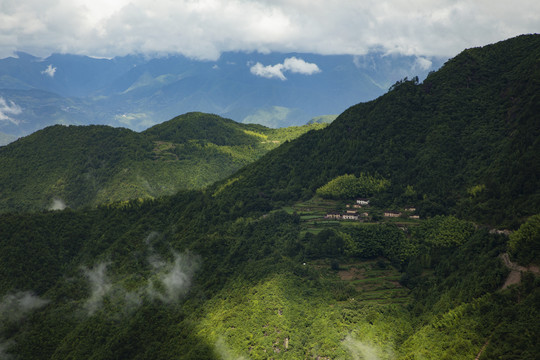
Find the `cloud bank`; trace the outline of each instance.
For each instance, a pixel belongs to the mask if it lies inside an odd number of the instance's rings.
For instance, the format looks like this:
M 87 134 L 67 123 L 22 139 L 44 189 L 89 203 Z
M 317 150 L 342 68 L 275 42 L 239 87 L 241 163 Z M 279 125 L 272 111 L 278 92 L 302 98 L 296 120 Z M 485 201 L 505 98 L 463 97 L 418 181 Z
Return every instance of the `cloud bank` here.
M 540 2 L 533 0 L 521 0 L 518 5 L 505 0 L 441 0 L 437 1 L 413 0 L 406 2 L 395 0 L 368 0 L 364 1 L 342 0 L 155 0 L 72 0 L 3 0 L 0 9 L 0 57 L 5 57 L 20 49 L 41 56 L 57 52 L 109 57 L 133 53 L 156 54 L 180 53 L 189 57 L 215 60 L 223 51 L 294 52 L 362 55 L 373 49 L 400 54 L 449 57 L 468 47 L 483 45 L 525 33 L 537 32 L 540 27 Z

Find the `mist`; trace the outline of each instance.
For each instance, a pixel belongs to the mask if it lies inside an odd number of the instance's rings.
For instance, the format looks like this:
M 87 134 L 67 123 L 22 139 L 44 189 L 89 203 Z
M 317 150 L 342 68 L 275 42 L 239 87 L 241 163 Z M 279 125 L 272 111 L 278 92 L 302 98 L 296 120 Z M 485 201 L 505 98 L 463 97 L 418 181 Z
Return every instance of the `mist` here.
M 64 210 L 67 206 L 63 200 L 59 198 L 54 198 L 52 203 L 49 208 L 49 210 Z
M 184 254 L 173 253 L 174 259 L 173 263 L 165 263 L 158 257 L 154 256 L 152 259 L 154 268 L 157 270 L 155 275 L 148 284 L 147 292 L 152 298 L 156 298 L 164 302 L 170 303 L 177 300 L 186 294 L 190 288 L 193 275 L 199 266 L 199 262 L 198 258 L 188 253 Z
M 214 346 L 214 348 L 217 353 L 220 357 L 221 359 L 226 360 L 247 360 L 249 359 L 243 356 L 240 356 L 234 353 L 231 348 L 227 345 L 225 340 L 223 336 L 220 336 L 216 342 Z
M 14 356 L 7 353 L 8 348 L 12 346 L 13 345 L 13 341 L 7 341 L 0 338 L 0 359 L 4 360 L 8 360 L 16 358 Z
M 28 313 L 32 311 L 40 308 L 46 305 L 50 301 L 41 298 L 28 291 L 5 295 L 0 302 L 0 320 L 5 321 L 18 321 Z
M 49 301 L 41 298 L 30 291 L 23 291 L 5 295 L 0 301 L 0 332 L 4 332 L 6 324 L 10 322 L 17 322 L 22 320 L 27 314 L 44 306 L 49 303 Z M 4 360 L 15 359 L 15 357 L 11 355 L 6 351 L 16 343 L 12 340 L 5 340 L 0 337 L 0 359 Z
M 107 295 L 115 303 L 120 303 L 123 312 L 128 312 L 135 309 L 141 305 L 144 298 L 160 301 L 169 304 L 179 300 L 189 292 L 194 274 L 200 268 L 200 257 L 189 252 L 181 253 L 171 250 L 172 255 L 166 260 L 153 249 L 152 242 L 159 238 L 159 233 L 153 231 L 143 240 L 148 249 L 147 261 L 150 266 L 150 272 L 146 275 L 147 281 L 136 289 L 131 291 L 126 289 L 118 282 L 112 282 L 108 273 L 109 262 L 98 263 L 91 268 L 82 267 L 84 275 L 89 282 L 91 294 L 83 305 L 89 317 L 102 307 L 104 299 Z
M 394 357 L 392 349 L 384 349 L 369 342 L 359 340 L 354 338 L 349 335 L 346 338 L 343 343 L 345 347 L 349 352 L 352 360 L 374 360 L 393 359 Z
M 104 297 L 112 290 L 112 285 L 109 280 L 106 273 L 108 263 L 101 263 L 96 265 L 91 269 L 83 268 L 84 275 L 88 280 L 90 284 L 91 294 L 89 298 L 86 302 L 84 306 L 87 311 L 89 315 L 92 315 L 97 309 L 101 307 Z

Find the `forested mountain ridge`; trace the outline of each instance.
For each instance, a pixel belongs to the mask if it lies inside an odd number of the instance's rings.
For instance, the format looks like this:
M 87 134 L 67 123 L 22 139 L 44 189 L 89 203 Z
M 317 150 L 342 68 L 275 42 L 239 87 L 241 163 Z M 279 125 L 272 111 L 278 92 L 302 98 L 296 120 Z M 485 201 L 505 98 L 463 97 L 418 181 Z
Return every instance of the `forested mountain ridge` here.
M 536 164 L 537 126 L 532 110 L 537 106 L 537 66 L 528 74 L 525 63 L 538 64 L 539 36 L 525 36 L 465 52 L 427 79 L 432 82 L 400 81 L 385 97 L 352 107 L 325 129 L 308 133 L 273 150 L 226 179 L 199 191 L 181 191 L 172 196 L 92 209 L 0 214 L 0 356 L 24 359 L 300 359 L 456 359 L 537 358 L 540 309 L 540 279 L 531 273 L 521 273 L 520 284 L 501 289 L 509 272 L 500 258 L 506 251 L 520 260 L 538 261 L 539 217 L 526 215 L 540 212 L 527 179 L 514 199 L 503 199 L 510 209 L 502 209 L 498 197 L 516 189 L 505 179 L 498 190 L 485 179 L 509 168 L 520 180 L 523 173 L 538 176 Z M 394 207 L 418 207 L 422 219 L 401 218 L 335 222 L 322 220 L 313 228 L 308 210 L 321 205 L 345 210 L 354 200 L 317 199 L 315 190 L 348 173 L 367 180 L 375 179 L 381 185 L 363 210 L 372 213 Z M 509 236 L 494 234 L 469 220 L 502 225 L 516 223 L 520 228 Z M 513 154 L 514 134 L 528 133 L 518 154 Z M 513 89 L 511 102 L 500 93 L 503 89 Z M 498 214 L 510 214 L 514 219 L 498 221 Z M 164 128 L 162 133 L 175 140 L 174 131 Z M 507 156 L 514 156 L 516 163 L 506 164 Z M 470 79 L 469 87 L 458 79 Z M 487 73 L 478 80 L 472 75 Z
M 526 217 L 536 213 L 540 207 L 540 123 L 537 115 L 540 111 L 539 89 L 540 75 L 540 36 L 528 35 L 480 48 L 467 50 L 449 61 L 439 71 L 430 74 L 421 85 L 415 79 L 398 81 L 388 93 L 371 102 L 358 104 L 345 111 L 324 132 L 312 133 L 269 154 L 261 161 L 243 169 L 235 175 L 243 180 L 234 184 L 224 196 L 253 187 L 257 193 L 264 192 L 263 202 L 269 205 L 274 201 L 311 197 L 316 189 L 335 177 L 344 174 L 377 173 L 392 181 L 392 191 L 380 200 L 388 204 L 416 203 L 424 216 L 457 213 L 461 216 L 497 226 L 518 226 Z M 406 186 L 412 186 L 415 196 L 405 195 Z
M 199 113 L 188 113 L 138 133 L 131 130 L 100 125 L 86 126 L 52 126 L 0 148 L 0 166 L 3 170 L 0 175 L 0 211 L 16 211 L 39 210 L 65 206 L 76 208 L 139 198 L 149 198 L 172 194 L 180 189 L 190 189 L 201 188 L 229 175 L 241 167 L 255 160 L 271 149 L 312 129 L 320 129 L 325 126 L 319 124 L 277 129 L 270 129 L 260 125 L 241 124 L 215 115 Z

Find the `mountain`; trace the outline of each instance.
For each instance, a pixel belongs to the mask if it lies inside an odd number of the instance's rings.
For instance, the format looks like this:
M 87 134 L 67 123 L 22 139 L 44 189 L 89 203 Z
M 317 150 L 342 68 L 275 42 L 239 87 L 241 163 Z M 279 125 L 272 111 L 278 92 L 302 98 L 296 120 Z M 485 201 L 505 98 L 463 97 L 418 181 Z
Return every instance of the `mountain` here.
M 152 198 L 174 193 L 180 189 L 200 189 L 231 174 L 243 166 L 257 159 L 283 142 L 291 140 L 310 130 L 325 127 L 319 124 L 277 129 L 270 129 L 260 125 L 245 125 L 214 115 L 199 113 L 188 113 L 138 133 L 128 129 L 100 125 L 84 126 L 51 126 L 0 148 L 0 191 L 3 195 L 0 201 L 0 211 L 16 211 L 43 210 L 56 207 L 76 208 L 140 198 Z
M 335 177 L 344 174 L 377 173 L 392 181 L 392 193 L 380 201 L 402 205 L 406 202 L 418 203 L 423 215 L 456 213 L 478 221 L 506 226 L 516 226 L 526 217 L 536 213 L 540 203 L 540 175 L 537 170 L 540 164 L 540 127 L 535 118 L 540 106 L 534 83 L 540 76 L 537 66 L 538 36 L 516 38 L 511 42 L 479 49 L 469 49 L 449 61 L 438 71 L 428 76 L 421 85 L 416 79 L 397 82 L 387 94 L 373 101 L 353 106 L 340 115 L 324 132 L 313 133 L 297 142 L 286 144 L 265 157 L 266 162 L 258 162 L 241 170 L 236 176 L 245 180 L 232 186 L 229 192 L 246 192 L 246 188 L 253 187 L 255 192 L 263 192 L 268 200 L 309 198 L 316 189 Z M 412 186 L 416 195 L 412 199 L 405 196 L 406 186 Z M 513 53 L 513 60 L 509 60 L 505 52 Z
M 32 133 L 36 131 L 55 124 L 72 125 L 82 125 L 88 123 L 100 124 L 102 122 L 96 121 L 93 117 L 91 107 L 88 103 L 79 99 L 63 97 L 51 92 L 40 90 L 22 90 L 0 89 L 0 128 L 5 133 L 10 135 L 15 139 Z
M 21 137 L 53 124 L 68 124 L 79 125 L 98 124 L 127 127 L 138 132 L 182 113 L 197 111 L 213 113 L 245 123 L 258 123 L 270 127 L 283 127 L 306 124 L 313 117 L 329 114 L 337 114 L 356 102 L 370 100 L 384 93 L 397 78 L 419 75 L 422 79 L 432 70 L 440 66 L 442 59 L 431 59 L 374 53 L 363 56 L 325 56 L 293 53 L 287 54 L 225 53 L 215 61 L 200 61 L 178 56 L 149 59 L 139 56 L 129 56 L 110 59 L 101 59 L 65 54 L 54 54 L 44 59 L 17 52 L 17 56 L 0 60 L 0 132 Z
M 367 103 L 355 104 L 322 130 L 307 133 L 276 148 L 234 174 L 202 190 L 181 191 L 172 196 L 92 209 L 0 214 L 0 356 L 27 359 L 230 359 L 367 358 L 390 359 L 536 359 L 539 352 L 540 280 L 534 264 L 540 263 L 539 238 L 538 205 L 538 103 L 540 35 L 529 35 L 462 52 L 421 83 L 415 79 L 398 81 L 387 94 Z M 369 206 L 357 210 L 369 213 L 364 222 L 324 219 L 324 214 L 355 210 L 356 198 L 320 198 L 318 188 L 349 178 L 381 187 L 343 190 L 369 192 Z M 165 127 L 139 136 L 167 136 L 171 142 L 184 136 Z M 215 141 L 227 143 L 209 124 L 203 132 Z M 397 218 L 382 215 L 391 211 L 403 213 Z M 420 212 L 420 219 L 410 217 L 415 210 Z M 495 228 L 509 225 L 513 232 Z

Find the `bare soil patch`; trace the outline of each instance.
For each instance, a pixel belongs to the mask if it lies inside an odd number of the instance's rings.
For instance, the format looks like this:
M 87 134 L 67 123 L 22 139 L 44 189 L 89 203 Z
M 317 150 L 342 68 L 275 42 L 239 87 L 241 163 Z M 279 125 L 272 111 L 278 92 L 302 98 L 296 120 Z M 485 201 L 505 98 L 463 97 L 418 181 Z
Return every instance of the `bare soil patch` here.
M 363 279 L 366 277 L 363 275 L 366 269 L 359 269 L 355 267 L 352 267 L 347 270 L 339 270 L 338 275 L 342 281 L 351 281 L 357 279 Z
M 503 286 L 502 287 L 503 290 L 507 288 L 509 286 L 520 283 L 521 279 L 521 272 L 514 270 L 512 270 L 508 276 Z

